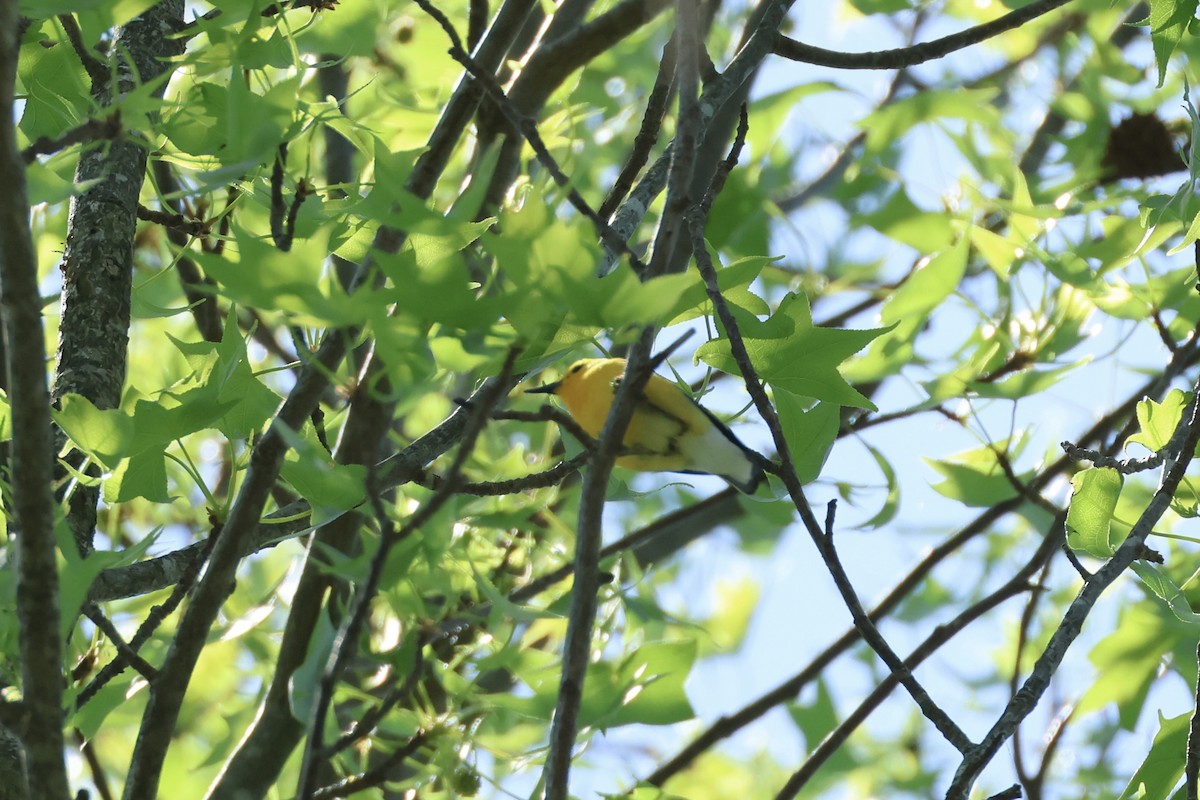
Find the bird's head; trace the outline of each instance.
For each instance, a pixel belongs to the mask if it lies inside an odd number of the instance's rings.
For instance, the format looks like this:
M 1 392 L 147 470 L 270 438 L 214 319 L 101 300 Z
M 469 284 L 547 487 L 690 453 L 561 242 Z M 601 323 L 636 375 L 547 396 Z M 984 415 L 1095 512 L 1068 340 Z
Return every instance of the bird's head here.
M 588 399 L 608 398 L 607 402 L 611 402 L 613 382 L 625 372 L 626 359 L 611 358 L 613 359 L 584 359 L 574 362 L 560 380 L 525 392 L 533 394 L 553 394 L 561 398 L 570 410 L 583 406 Z

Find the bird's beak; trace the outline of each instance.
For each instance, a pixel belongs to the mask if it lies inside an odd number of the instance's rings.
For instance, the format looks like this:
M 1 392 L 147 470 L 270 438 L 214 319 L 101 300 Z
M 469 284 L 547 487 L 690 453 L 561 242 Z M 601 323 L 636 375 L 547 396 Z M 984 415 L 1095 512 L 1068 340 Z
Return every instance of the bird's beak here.
M 556 394 L 562 382 L 558 381 L 538 388 L 524 390 L 526 394 Z

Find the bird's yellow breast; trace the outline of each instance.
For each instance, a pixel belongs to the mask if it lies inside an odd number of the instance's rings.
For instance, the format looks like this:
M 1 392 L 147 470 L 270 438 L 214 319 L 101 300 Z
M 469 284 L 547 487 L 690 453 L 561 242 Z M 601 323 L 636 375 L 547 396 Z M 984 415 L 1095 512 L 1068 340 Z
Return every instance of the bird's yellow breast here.
M 658 375 L 651 375 L 637 400 L 633 416 L 623 439 L 623 445 L 628 454 L 621 457 L 617 463 L 624 467 L 641 470 L 662 470 L 685 469 L 690 466 L 685 444 L 688 437 L 702 435 L 712 424 L 695 403 L 674 384 Z M 593 437 L 599 437 L 615 396 L 616 382 L 624 375 L 625 363 L 624 359 L 588 359 L 572 365 L 556 392 L 574 419 Z

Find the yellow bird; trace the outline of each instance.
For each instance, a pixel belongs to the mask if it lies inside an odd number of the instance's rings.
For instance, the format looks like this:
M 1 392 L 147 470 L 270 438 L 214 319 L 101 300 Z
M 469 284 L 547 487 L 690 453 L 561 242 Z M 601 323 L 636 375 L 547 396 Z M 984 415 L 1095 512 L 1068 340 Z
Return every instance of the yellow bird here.
M 652 373 L 638 400 L 633 416 L 624 436 L 623 454 L 615 462 L 622 467 L 643 471 L 662 471 L 718 475 L 743 492 L 752 494 L 763 476 L 764 457 L 746 447 L 729 428 L 671 381 Z M 626 368 L 626 359 L 582 359 L 571 365 L 562 380 L 527 392 L 553 394 L 561 399 L 570 414 L 590 436 L 598 439 L 615 397 L 615 389 Z

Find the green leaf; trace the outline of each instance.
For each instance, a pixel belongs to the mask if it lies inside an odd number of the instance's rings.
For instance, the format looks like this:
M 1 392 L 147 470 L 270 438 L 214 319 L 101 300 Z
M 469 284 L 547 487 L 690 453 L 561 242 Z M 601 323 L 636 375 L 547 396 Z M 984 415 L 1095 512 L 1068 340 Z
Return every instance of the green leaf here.
M 1170 630 L 1172 626 L 1151 605 L 1135 604 L 1122 608 L 1117 627 L 1093 647 L 1087 656 L 1096 671 L 1096 678 L 1077 703 L 1077 713 L 1081 716 L 1115 704 L 1120 715 L 1119 720 L 1123 729 L 1134 730 L 1147 693 L 1160 668 L 1163 655 L 1169 648 L 1163 644 L 1175 635 Z
M 734 652 L 740 647 L 748 629 L 760 596 L 760 587 L 755 581 L 748 578 L 723 578 L 717 580 L 714 590 L 715 598 L 715 612 L 701 623 L 711 639 L 711 644 L 702 655 Z
M 815 405 L 785 390 L 776 390 L 773 398 L 796 471 L 801 483 L 809 483 L 818 477 L 837 438 L 840 420 L 840 408 L 834 403 L 819 402 Z
M 11 440 L 13 435 L 12 426 L 11 406 L 8 401 L 6 393 L 0 390 L 0 442 L 6 442 Z
M 1066 519 L 1067 543 L 1073 549 L 1101 558 L 1108 558 L 1117 549 L 1110 536 L 1113 515 L 1123 484 L 1123 476 L 1116 469 L 1105 467 L 1093 467 L 1077 473 L 1072 478 L 1073 489 Z
M 694 714 L 683 687 L 696 656 L 695 640 L 646 644 L 618 662 L 602 661 L 588 665 L 580 714 L 580 725 L 608 728 L 629 724 L 666 725 L 692 718 Z M 514 663 L 508 666 L 533 690 L 533 695 L 523 697 L 511 694 L 489 696 L 489 700 L 498 706 L 548 721 L 554 710 L 559 689 L 559 674 L 553 661 L 540 657 L 523 667 Z M 534 655 L 526 651 L 526 659 Z
M 755 256 L 740 259 L 721 267 L 714 253 L 714 262 L 717 266 L 717 283 L 722 295 L 728 304 L 738 306 L 756 315 L 766 315 L 770 310 L 766 303 L 746 287 L 760 275 L 764 267 L 776 261 L 775 257 Z M 694 276 L 694 282 L 682 291 L 675 306 L 670 312 L 669 325 L 674 325 L 713 313 L 704 282 L 697 271 L 690 271 L 686 274 Z
M 1164 571 L 1154 564 L 1146 562 L 1134 562 L 1131 566 L 1143 583 L 1155 596 L 1164 601 L 1173 614 L 1182 622 L 1193 625 L 1200 624 L 1200 615 L 1193 611 L 1191 604 L 1179 586 Z
M 1145 758 L 1117 800 L 1165 800 L 1183 776 L 1191 713 L 1186 713 L 1170 718 L 1165 717 L 1159 712 L 1159 729 Z
M 281 399 L 254 374 L 247 360 L 247 337 L 243 338 L 236 324 L 236 315 L 231 315 L 226 325 L 221 342 L 216 344 L 204 341 L 194 342 L 183 342 L 167 334 L 175 346 L 196 370 L 196 381 L 215 387 L 218 399 L 233 405 L 214 426 L 231 439 L 247 438 L 260 429 L 279 406 Z
M 1130 436 L 1127 440 L 1126 446 L 1131 443 L 1140 444 L 1152 452 L 1158 452 L 1169 442 L 1180 422 L 1185 408 L 1190 400 L 1189 394 L 1179 389 L 1172 389 L 1160 404 L 1149 398 L 1138 402 L 1136 412 L 1139 428 L 1139 432 Z
M 1001 278 L 1007 278 L 1011 269 L 1023 257 L 1023 249 L 1011 240 L 985 228 L 977 226 L 971 226 L 968 233 L 971 244 L 994 272 Z
M 1148 20 L 1153 48 L 1158 69 L 1158 88 L 1163 86 L 1167 66 L 1170 58 L 1195 15 L 1198 4 L 1196 0 L 1149 0 L 1150 12 Z
M 95 696 L 81 708 L 76 709 L 70 717 L 70 722 L 86 737 L 91 738 L 97 733 L 108 716 L 133 700 L 140 692 L 148 689 L 148 684 L 133 672 L 127 670 L 113 678 L 109 683 L 105 684 Z
M 141 559 L 149 549 L 159 538 L 161 527 L 147 533 L 130 546 L 118 551 L 96 550 L 81 558 L 71 532 L 64 518 L 55 525 L 55 535 L 62 560 L 59 582 L 61 592 L 59 603 L 63 612 L 60 616 L 60 633 L 64 642 L 69 642 L 92 584 L 96 578 L 103 570 L 133 563 Z
M 684 685 L 696 658 L 697 647 L 694 640 L 674 642 L 663 642 L 644 645 L 621 661 L 616 688 L 624 688 L 620 706 L 610 715 L 601 715 L 594 723 L 604 728 L 627 724 L 666 725 L 690 719 L 695 715 L 684 689 Z M 587 692 L 585 688 L 585 706 Z
M 566 320 L 579 326 L 602 328 L 619 328 L 632 325 L 661 324 L 704 297 L 695 273 L 664 275 L 643 283 L 630 270 L 620 269 L 602 278 L 595 276 L 599 255 L 593 228 L 577 220 L 566 221 L 548 216 L 545 199 L 532 190 L 520 208 L 501 214 L 499 233 L 493 232 L 479 240 L 481 245 L 495 256 L 505 278 L 511 283 L 504 316 L 527 338 L 537 341 L 546 326 L 560 327 Z M 693 293 L 687 302 L 683 296 L 689 288 Z M 564 310 L 570 311 L 564 320 Z
M 767 94 L 754 100 L 749 107 L 750 124 L 747 142 L 752 152 L 765 154 L 776 141 L 784 124 L 796 110 L 799 103 L 806 98 L 819 93 L 844 91 L 839 85 L 828 81 L 806 81 L 773 93 Z
M 222 293 L 241 304 L 260 309 L 275 309 L 291 313 L 298 324 L 316 327 L 342 327 L 364 323 L 374 302 L 368 289 L 362 289 L 352 297 L 348 297 L 327 265 L 329 230 L 323 229 L 303 238 L 297 237 L 290 251 L 285 252 L 234 223 L 231 229 L 236 246 L 227 247 L 223 256 L 200 252 L 192 253 L 208 274 L 218 281 Z
M 323 606 L 318 615 L 315 630 L 309 638 L 309 646 L 304 660 L 296 669 L 288 682 L 288 696 L 293 715 L 296 719 L 310 719 L 313 705 L 320 690 L 321 679 L 325 672 L 331 651 L 338 632 L 337 626 L 330 619 L 328 606 Z
M 134 420 L 120 409 L 97 409 L 87 398 L 69 393 L 62 398 L 60 409 L 51 408 L 51 416 L 77 447 L 109 468 L 114 467 L 131 452 L 135 438 Z
M 783 298 L 774 314 L 764 322 L 735 308 L 731 308 L 740 328 L 751 360 L 760 377 L 774 387 L 799 395 L 840 405 L 875 410 L 875 405 L 841 378 L 837 366 L 891 328 L 844 330 L 813 326 L 807 298 L 801 294 L 790 293 Z M 727 337 L 705 343 L 696 351 L 696 358 L 724 371 L 737 374 L 738 370 Z
M 23 90 L 24 105 L 19 124 L 20 131 L 32 141 L 44 136 L 56 138 L 87 118 L 92 108 L 88 79 L 77 56 L 67 42 L 58 42 L 49 47 L 34 42 L 21 48 L 18 63 L 18 81 Z
M 927 261 L 905 280 L 886 302 L 881 311 L 881 319 L 886 324 L 896 323 L 908 317 L 923 316 L 937 308 L 958 286 L 965 274 L 969 249 L 969 240 L 963 237 L 953 246 Z
M 981 397 L 1017 400 L 1031 396 L 1053 387 L 1069 373 L 1091 362 L 1091 357 L 1087 356 L 1076 361 L 1055 369 L 1039 370 L 1023 370 L 994 382 L 986 382 L 972 381 L 968 383 L 969 389 Z
M 868 530 L 880 528 L 890 522 L 895 516 L 899 508 L 900 498 L 900 489 L 896 474 L 891 464 L 880 450 L 864 442 L 864 446 L 868 449 L 886 479 L 887 493 L 883 504 L 879 511 L 870 519 L 857 527 Z
M 403 288 L 393 294 L 397 307 L 414 319 L 429 322 L 440 322 L 458 329 L 476 330 L 489 328 L 501 314 L 502 299 L 498 297 L 481 297 L 478 287 L 471 278 L 462 255 L 444 240 L 435 246 L 429 236 L 396 255 L 379 254 L 378 261 L 394 285 Z
M 107 503 L 126 502 L 136 497 L 142 497 L 157 502 L 168 502 L 166 471 L 164 461 L 166 448 L 174 441 L 201 430 L 212 427 L 239 403 L 238 399 L 221 399 L 219 386 L 211 380 L 208 384 L 176 393 L 164 390 L 156 401 L 143 398 L 132 401 L 132 411 L 128 413 L 133 429 L 133 436 L 127 447 L 128 459 L 105 484 L 104 495 Z
M 366 496 L 365 485 L 367 471 L 366 466 L 336 463 L 319 443 L 311 429 L 307 429 L 311 435 L 304 436 L 284 430 L 283 435 L 291 449 L 286 455 L 280 474 L 299 494 L 310 502 L 314 511 L 314 523 L 323 512 L 348 510 L 362 503 Z
M 866 151 L 870 156 L 882 152 L 917 124 L 943 118 L 952 118 L 980 123 L 991 128 L 999 125 L 998 112 L 993 102 L 999 90 L 993 89 L 959 89 L 952 90 L 928 90 L 915 93 L 905 98 L 885 105 L 868 115 L 861 123 L 862 129 L 867 132 Z
M 839 714 L 826 680 L 823 675 L 816 682 L 816 697 L 809 703 L 788 703 L 787 711 L 803 736 L 806 748 L 810 751 L 814 748 L 841 722 L 843 717 Z M 844 774 L 858 765 L 859 761 L 855 757 L 852 748 L 839 747 L 824 765 L 824 769 L 835 775 Z
M 924 211 L 914 204 L 903 188 L 897 190 L 882 208 L 863 217 L 863 221 L 875 228 L 881 233 L 918 251 L 927 254 L 942 251 L 951 247 L 956 233 L 948 213 Z
M 1004 453 L 1007 449 L 1010 462 L 1019 454 L 1023 439 L 1011 448 L 1007 440 L 960 453 L 943 460 L 923 459 L 946 479 L 931 486 L 938 493 L 972 507 L 988 507 L 1017 496 L 1017 490 L 1006 475 L 997 458 L 997 452 Z M 1032 472 L 1017 475 L 1018 480 L 1025 482 L 1029 480 Z

